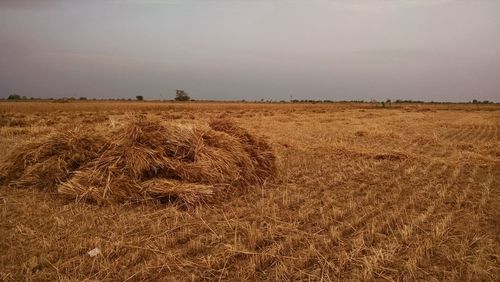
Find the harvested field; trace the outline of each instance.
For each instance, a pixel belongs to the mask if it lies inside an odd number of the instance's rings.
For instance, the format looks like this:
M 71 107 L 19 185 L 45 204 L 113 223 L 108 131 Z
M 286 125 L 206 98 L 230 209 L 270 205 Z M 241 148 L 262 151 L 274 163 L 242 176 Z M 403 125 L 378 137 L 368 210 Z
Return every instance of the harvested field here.
M 161 103 L 76 102 L 63 104 L 38 102 L 12 103 L 1 102 L 0 107 L 0 160 L 2 164 L 0 197 L 0 280 L 10 281 L 29 280 L 173 280 L 248 280 L 353 280 L 498 281 L 500 273 L 500 109 L 497 105 L 408 105 L 380 108 L 367 104 L 347 104 Z M 100 253 L 93 258 L 86 252 L 99 247 Z

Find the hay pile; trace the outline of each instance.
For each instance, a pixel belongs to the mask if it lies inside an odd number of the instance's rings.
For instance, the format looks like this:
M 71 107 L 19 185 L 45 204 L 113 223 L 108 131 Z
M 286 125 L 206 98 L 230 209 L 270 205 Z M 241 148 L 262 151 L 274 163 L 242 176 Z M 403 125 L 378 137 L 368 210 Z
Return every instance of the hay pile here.
M 137 119 L 104 136 L 100 135 L 89 129 L 69 130 L 54 134 L 45 139 L 28 144 L 14 150 L 0 166 L 3 172 L 2 181 L 7 184 L 22 187 L 52 188 L 61 194 L 100 203 L 110 202 L 137 201 L 155 199 L 187 205 L 192 205 L 209 200 L 216 196 L 255 185 L 262 184 L 276 173 L 275 157 L 269 145 L 228 120 L 214 120 L 207 126 L 193 127 L 162 123 L 143 119 Z
M 82 165 L 97 157 L 99 153 L 104 147 L 106 140 L 103 136 L 81 128 L 75 129 L 66 129 L 56 134 L 51 135 L 44 139 L 30 142 L 11 151 L 7 158 L 0 165 L 0 181 L 11 186 L 26 187 L 33 187 L 43 189 L 54 189 L 58 184 L 67 180 L 70 175 Z

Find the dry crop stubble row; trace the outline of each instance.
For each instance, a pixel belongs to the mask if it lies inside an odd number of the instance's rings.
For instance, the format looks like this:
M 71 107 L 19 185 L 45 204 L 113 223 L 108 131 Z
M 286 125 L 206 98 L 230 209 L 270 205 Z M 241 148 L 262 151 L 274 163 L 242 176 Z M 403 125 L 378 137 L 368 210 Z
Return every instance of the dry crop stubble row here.
M 276 181 L 213 205 L 206 205 L 187 210 L 180 210 L 169 205 L 148 203 L 102 206 L 68 201 L 41 190 L 0 188 L 1 225 L 0 274 L 3 280 L 37 279 L 42 280 L 67 279 L 134 280 L 166 278 L 170 280 L 303 280 L 374 279 L 399 280 L 497 280 L 499 276 L 499 173 L 497 129 L 500 117 L 497 111 L 416 111 L 325 107 L 320 105 L 294 108 L 282 106 L 255 108 L 237 104 L 237 110 L 213 106 L 204 113 L 187 106 L 162 111 L 156 110 L 139 114 L 174 120 L 179 123 L 203 122 L 213 117 L 225 115 L 253 133 L 266 135 L 278 158 L 279 169 Z M 104 127 L 127 121 L 136 109 L 114 109 L 114 112 L 78 113 L 8 114 L 12 123 L 2 127 L 0 133 L 3 153 L 11 150 L 19 140 L 44 136 L 65 124 L 86 121 Z M 91 259 L 85 252 L 98 246 L 103 254 Z M 455 138 L 456 130 L 468 131 Z
M 497 129 L 495 125 L 489 124 L 477 124 L 473 125 L 469 125 L 459 126 L 452 128 L 448 134 L 444 135 L 444 138 L 453 141 L 477 141 L 481 142 L 488 141 L 496 139 L 496 133 Z

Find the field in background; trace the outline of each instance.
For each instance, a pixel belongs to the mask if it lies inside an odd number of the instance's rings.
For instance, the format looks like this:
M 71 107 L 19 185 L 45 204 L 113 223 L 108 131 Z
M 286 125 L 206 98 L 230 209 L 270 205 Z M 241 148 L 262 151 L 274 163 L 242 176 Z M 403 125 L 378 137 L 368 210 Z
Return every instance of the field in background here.
M 500 105 L 494 104 L 466 104 L 427 103 L 423 104 L 415 103 L 397 103 L 387 104 L 383 107 L 381 103 L 353 103 L 349 102 L 327 103 L 272 103 L 250 102 L 241 103 L 239 102 L 205 102 L 201 101 L 193 102 L 174 102 L 168 101 L 162 102 L 156 101 L 95 101 L 49 100 L 47 101 L 0 101 L 0 113 L 16 112 L 21 113 L 64 111 L 81 111 L 85 112 L 116 111 L 180 111 L 187 110 L 191 111 L 210 110 L 214 111 L 243 110 L 288 110 L 293 111 L 310 109 L 316 112 L 321 109 L 337 110 L 344 109 L 397 109 L 409 111 L 455 110 L 476 111 L 495 111 L 500 109 Z
M 157 103 L 148 102 L 32 102 L 0 103 L 0 158 L 20 143 L 43 136 L 61 128 L 90 124 L 106 127 L 123 122 L 137 115 L 181 123 L 204 123 L 213 117 L 226 116 L 253 133 L 266 136 L 276 153 L 279 161 L 279 177 L 271 183 L 215 205 L 182 210 L 166 205 L 153 204 L 102 206 L 73 202 L 46 191 L 0 187 L 0 280 L 45 280 L 68 279 L 127 280 L 156 280 L 162 278 L 189 280 L 335 280 L 339 279 L 430 280 L 498 280 L 500 276 L 500 106 L 455 104 L 394 105 L 384 108 L 377 104 Z M 86 252 L 99 246 L 103 254 L 92 259 Z

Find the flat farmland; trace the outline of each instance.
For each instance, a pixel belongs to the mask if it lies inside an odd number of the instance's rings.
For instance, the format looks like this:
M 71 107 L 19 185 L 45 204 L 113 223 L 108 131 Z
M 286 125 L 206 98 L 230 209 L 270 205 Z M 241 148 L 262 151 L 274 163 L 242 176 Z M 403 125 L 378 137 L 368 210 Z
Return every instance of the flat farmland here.
M 456 281 L 475 280 L 498 281 L 500 273 L 500 107 L 496 105 L 394 105 L 383 107 L 370 104 L 315 104 L 92 102 L 63 103 L 41 102 L 0 103 L 0 163 L 25 145 L 64 130 L 81 127 L 104 132 L 138 117 L 164 124 L 202 126 L 219 117 L 230 120 L 253 135 L 263 138 L 275 154 L 277 170 L 274 177 L 244 190 L 209 203 L 183 207 L 167 202 L 150 201 L 110 203 L 97 203 L 65 197 L 56 190 L 30 187 L 14 187 L 5 182 L 0 187 L 0 280 L 101 280 L 105 281 L 180 280 L 188 281 L 211 280 L 239 281 L 244 280 L 325 280 L 395 280 Z M 99 254 L 93 257 L 87 251 L 99 248 Z

